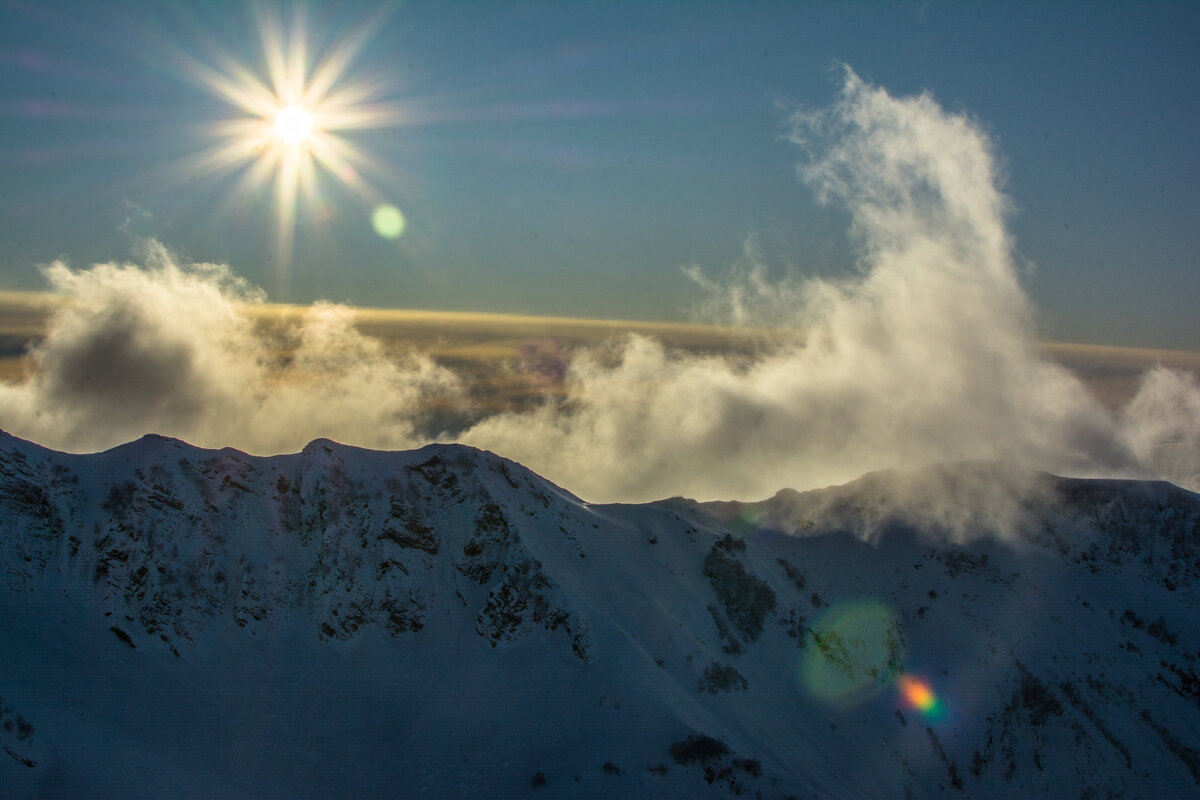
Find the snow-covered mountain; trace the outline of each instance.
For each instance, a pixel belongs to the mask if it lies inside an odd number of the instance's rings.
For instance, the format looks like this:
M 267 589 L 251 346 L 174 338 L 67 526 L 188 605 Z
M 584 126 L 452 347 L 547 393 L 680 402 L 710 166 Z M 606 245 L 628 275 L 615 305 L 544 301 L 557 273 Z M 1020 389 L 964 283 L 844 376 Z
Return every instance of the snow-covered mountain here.
M 592 505 L 497 455 L 451 444 L 386 454 L 315 440 L 299 454 L 262 458 L 152 436 L 96 455 L 62 455 L 0 433 L 0 781 L 6 797 L 837 797 L 1170 797 L 1200 793 L 1200 497 L 1166 483 L 1064 479 L 985 463 L 868 475 L 853 484 L 750 503 L 698 503 L 677 498 L 643 505 Z

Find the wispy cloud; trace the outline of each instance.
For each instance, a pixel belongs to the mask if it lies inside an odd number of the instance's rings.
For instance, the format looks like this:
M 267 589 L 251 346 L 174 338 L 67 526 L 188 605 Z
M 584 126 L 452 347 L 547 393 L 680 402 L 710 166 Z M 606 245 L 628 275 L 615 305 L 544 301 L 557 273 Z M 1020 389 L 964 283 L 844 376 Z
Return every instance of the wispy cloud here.
M 1126 441 L 1142 463 L 1158 475 L 1200 493 L 1200 384 L 1194 374 L 1170 370 L 1158 365 L 1141 378 L 1138 393 L 1121 413 L 1120 428 Z
M 995 459 L 1071 474 L 1131 474 L 1164 467 L 1132 444 L 1134 423 L 1121 427 L 1070 372 L 1040 356 L 1033 334 L 1032 311 L 1019 283 L 1006 221 L 1007 209 L 989 139 L 967 116 L 945 112 L 929 95 L 898 99 L 847 72 L 838 100 L 829 109 L 795 111 L 788 136 L 806 155 L 799 172 L 821 200 L 847 208 L 860 255 L 858 275 L 842 280 L 769 280 L 752 246 L 723 283 L 691 271 L 722 319 L 743 324 L 787 320 L 806 331 L 803 342 L 782 343 L 753 363 L 674 356 L 651 341 L 631 337 L 608 354 L 577 359 L 568 378 L 568 401 L 531 414 L 496 416 L 468 431 L 463 438 L 510 454 L 591 497 L 645 498 L 667 494 L 764 496 L 783 486 L 807 487 L 851 479 L 869 470 L 965 459 Z M 1189 480 L 1194 461 L 1171 470 L 1174 480 Z

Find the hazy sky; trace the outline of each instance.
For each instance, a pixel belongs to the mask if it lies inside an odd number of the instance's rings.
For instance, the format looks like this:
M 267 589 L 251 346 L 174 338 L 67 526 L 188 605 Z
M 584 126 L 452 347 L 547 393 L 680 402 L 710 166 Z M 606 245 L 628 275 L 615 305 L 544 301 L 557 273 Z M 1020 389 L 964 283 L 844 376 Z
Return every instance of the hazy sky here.
M 826 107 L 841 87 L 838 60 L 897 97 L 928 90 L 945 110 L 970 114 L 992 139 L 1014 206 L 1011 228 L 1042 338 L 1200 350 L 1200 199 L 1196 136 L 1200 119 L 1200 5 L 1193 3 L 583 3 L 435 3 L 310 5 L 307 16 L 309 64 L 360 45 L 332 89 L 371 86 L 347 101 L 380 126 L 335 133 L 369 158 L 343 181 L 318 167 L 315 194 L 298 202 L 291 264 L 279 263 L 274 171 L 251 178 L 252 159 L 226 170 L 196 169 L 194 159 L 222 144 L 212 125 L 249 115 L 211 91 L 213 73 L 233 77 L 233 61 L 267 82 L 260 23 L 246 3 L 0 2 L 0 289 L 43 288 L 39 265 L 63 257 L 73 266 L 132 258 L 138 239 L 153 238 L 190 260 L 225 263 L 276 301 L 307 302 L 322 298 L 359 305 L 646 319 L 684 319 L 697 294 L 684 266 L 722 276 L 753 239 L 771 274 L 836 276 L 853 270 L 846 210 L 819 205 L 795 171 L 804 154 L 787 134 L 796 107 Z M 407 224 L 400 238 L 384 239 L 371 228 L 371 209 L 381 201 L 401 208 Z M 287 36 L 294 17 L 265 8 Z

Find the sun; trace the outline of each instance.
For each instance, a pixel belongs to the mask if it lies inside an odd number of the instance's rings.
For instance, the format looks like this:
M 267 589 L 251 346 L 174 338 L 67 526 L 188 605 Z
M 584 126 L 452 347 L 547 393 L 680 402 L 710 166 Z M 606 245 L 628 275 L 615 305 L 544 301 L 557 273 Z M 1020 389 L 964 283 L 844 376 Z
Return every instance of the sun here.
M 274 130 L 276 135 L 286 143 L 290 145 L 301 145 L 310 139 L 314 129 L 314 119 L 311 112 L 301 106 L 293 105 L 282 109 L 276 113 L 274 120 Z
M 344 136 L 351 131 L 400 125 L 406 120 L 399 107 L 381 99 L 386 86 L 378 80 L 351 77 L 348 70 L 382 20 L 369 18 L 359 29 L 350 31 L 313 57 L 309 48 L 304 7 L 295 6 L 289 26 L 277 15 L 258 5 L 255 19 L 265 71 L 254 71 L 225 51 L 216 50 L 211 64 L 182 53 L 176 54 L 186 75 L 199 86 L 232 106 L 240 115 L 209 124 L 206 129 L 214 143 L 180 164 L 181 172 L 191 177 L 237 172 L 242 174 L 229 202 L 236 203 L 269 186 L 273 188 L 275 212 L 274 253 L 277 298 L 286 298 L 297 225 L 304 206 L 312 209 L 323 203 L 319 176 L 329 176 L 344 185 L 369 208 L 391 203 L 363 175 L 385 175 L 388 169 Z

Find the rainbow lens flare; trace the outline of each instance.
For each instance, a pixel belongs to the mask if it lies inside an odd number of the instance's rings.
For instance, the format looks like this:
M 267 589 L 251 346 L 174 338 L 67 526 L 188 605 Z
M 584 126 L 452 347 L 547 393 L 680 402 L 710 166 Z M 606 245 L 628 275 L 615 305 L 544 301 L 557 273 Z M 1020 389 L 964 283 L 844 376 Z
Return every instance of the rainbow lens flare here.
M 915 677 L 906 674 L 899 677 L 895 683 L 903 701 L 911 708 L 919 712 L 930 719 L 941 719 L 944 715 L 944 705 L 927 683 Z

